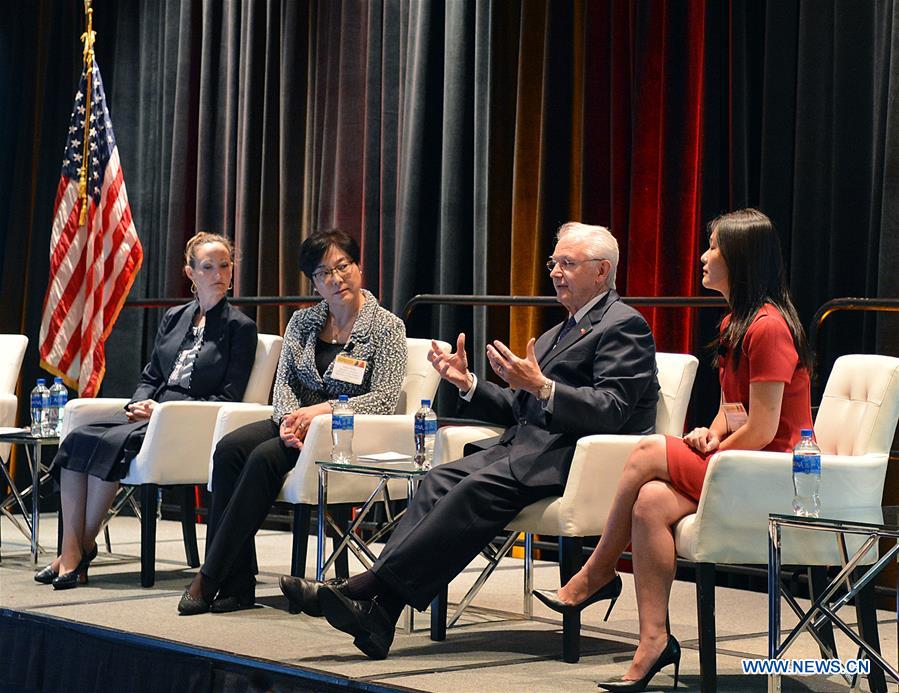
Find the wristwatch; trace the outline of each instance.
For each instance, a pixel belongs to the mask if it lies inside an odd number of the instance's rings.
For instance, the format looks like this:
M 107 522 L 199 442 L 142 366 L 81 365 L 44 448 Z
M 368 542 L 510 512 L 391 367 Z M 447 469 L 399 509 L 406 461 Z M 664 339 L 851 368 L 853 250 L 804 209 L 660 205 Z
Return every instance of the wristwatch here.
M 547 379 L 537 392 L 537 397 L 541 402 L 546 403 L 549 399 L 552 393 L 553 389 L 553 382 Z

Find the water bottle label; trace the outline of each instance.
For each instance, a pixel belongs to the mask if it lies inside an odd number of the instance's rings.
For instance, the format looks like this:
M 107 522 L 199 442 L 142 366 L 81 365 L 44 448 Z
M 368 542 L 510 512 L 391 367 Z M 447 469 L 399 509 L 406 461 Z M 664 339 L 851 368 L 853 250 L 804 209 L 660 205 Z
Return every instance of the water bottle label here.
M 61 407 L 65 406 L 67 398 L 66 396 L 59 393 L 51 393 L 49 402 L 51 407 Z
M 31 408 L 33 409 L 42 408 L 43 404 L 42 401 L 42 397 L 40 393 L 35 393 L 31 395 Z
M 437 434 L 437 419 L 426 419 L 424 422 L 424 434 Z
M 820 474 L 821 466 L 821 460 L 820 455 L 793 455 L 793 473 L 807 473 Z
M 425 435 L 425 420 L 420 418 L 416 418 L 414 422 L 414 431 L 415 435 Z
M 332 431 L 350 430 L 351 432 L 354 428 L 354 417 L 350 415 L 337 414 L 332 416 Z

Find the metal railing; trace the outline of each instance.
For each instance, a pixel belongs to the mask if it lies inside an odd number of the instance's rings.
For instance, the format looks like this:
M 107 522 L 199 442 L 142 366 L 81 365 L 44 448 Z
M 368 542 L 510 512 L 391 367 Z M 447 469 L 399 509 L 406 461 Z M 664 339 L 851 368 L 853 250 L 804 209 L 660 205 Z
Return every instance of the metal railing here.
M 425 305 L 502 306 L 512 307 L 517 306 L 561 307 L 555 297 L 544 296 L 540 297 L 493 295 L 477 296 L 450 294 L 417 294 L 406 303 L 402 312 L 402 319 L 407 323 L 416 308 Z M 727 308 L 727 303 L 723 298 L 713 297 L 641 297 L 629 296 L 622 298 L 622 302 L 635 307 L 650 307 Z
M 844 297 L 830 300 L 821 305 L 815 313 L 810 324 L 808 332 L 809 344 L 813 350 L 817 352 L 817 343 L 822 325 L 826 320 L 837 312 L 848 311 L 875 312 L 899 312 L 899 298 L 874 298 Z

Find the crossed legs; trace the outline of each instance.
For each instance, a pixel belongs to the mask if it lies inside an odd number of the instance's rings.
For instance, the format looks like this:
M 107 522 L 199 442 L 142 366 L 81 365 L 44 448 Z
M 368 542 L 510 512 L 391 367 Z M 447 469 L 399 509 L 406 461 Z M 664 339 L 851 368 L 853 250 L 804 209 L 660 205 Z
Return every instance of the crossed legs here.
M 670 484 L 664 435 L 645 437 L 631 453 L 625 465 L 600 542 L 583 567 L 558 593 L 561 600 L 573 604 L 579 603 L 614 578 L 617 561 L 630 542 L 632 549 L 635 585 L 639 616 L 640 642 L 625 679 L 639 679 L 653 664 L 667 644 L 667 612 L 668 600 L 676 569 L 676 556 L 672 527 L 679 519 L 696 510 L 696 503 L 680 493 Z

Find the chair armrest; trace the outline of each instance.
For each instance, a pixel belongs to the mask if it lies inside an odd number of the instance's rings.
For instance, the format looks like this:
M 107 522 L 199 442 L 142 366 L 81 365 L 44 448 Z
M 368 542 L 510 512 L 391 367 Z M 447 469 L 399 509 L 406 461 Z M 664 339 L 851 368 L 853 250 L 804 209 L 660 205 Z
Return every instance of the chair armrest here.
M 711 457 L 696 513 L 681 520 L 674 528 L 678 554 L 692 560 L 721 563 L 747 563 L 766 564 L 768 556 L 768 515 L 772 513 L 791 514 L 793 493 L 792 478 L 792 458 L 790 454 L 755 451 L 726 451 Z M 880 507 L 888 456 L 872 454 L 861 456 L 822 455 L 822 470 L 819 494 L 822 500 L 822 516 L 826 516 L 828 510 L 873 506 Z M 783 563 L 826 565 L 839 563 L 832 536 L 825 542 L 807 541 L 800 546 L 783 542 Z
M 0 426 L 14 426 L 17 408 L 17 397 L 13 394 L 0 394 Z
M 128 473 L 121 483 L 130 484 L 156 483 L 168 485 L 207 483 L 208 462 L 212 445 L 212 437 L 217 415 L 223 404 L 218 402 L 176 401 L 160 403 L 155 407 L 146 430 L 145 439 L 138 455 L 132 460 Z
M 435 466 L 459 459 L 464 455 L 464 446 L 469 443 L 501 435 L 505 429 L 501 427 L 480 425 L 476 426 L 447 426 L 438 428 L 432 465 Z
M 101 420 L 107 419 L 122 411 L 124 407 L 130 400 L 126 398 L 77 398 L 67 402 L 64 411 L 63 424 L 60 439 L 64 439 L 70 431 L 79 426 L 86 425 Z
M 590 536 L 602 534 L 624 465 L 633 448 L 641 441 L 643 436 L 602 434 L 582 437 L 577 443 L 559 509 L 560 532 L 566 536 Z
M 207 487 L 209 491 L 213 491 L 212 484 L 213 457 L 217 443 L 226 435 L 243 426 L 270 418 L 273 414 L 273 407 L 269 406 L 250 403 L 227 403 L 220 407 L 216 420 L 211 440 L 210 453 L 208 457 L 208 480 Z
M 331 415 L 321 415 L 313 419 L 299 458 L 295 467 L 287 476 L 279 498 L 290 503 L 318 504 L 318 468 L 315 462 L 330 459 L 331 447 Z M 357 414 L 354 418 L 353 452 L 356 456 L 387 451 L 394 451 L 412 456 L 414 452 L 414 415 L 363 415 Z M 332 475 L 328 490 L 328 503 L 363 502 L 374 487 L 374 477 L 342 475 Z M 404 481 L 390 484 L 391 497 L 405 498 Z
M 0 426 L 14 426 L 17 409 L 17 397 L 13 394 L 0 394 Z M 8 460 L 9 456 L 10 444 L 4 444 L 0 446 L 0 463 L 4 460 Z

